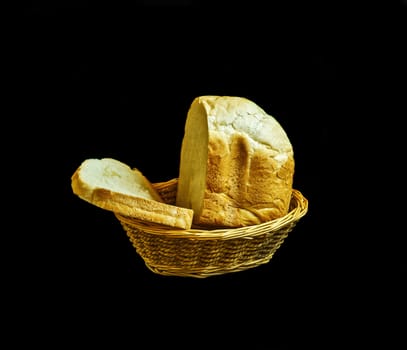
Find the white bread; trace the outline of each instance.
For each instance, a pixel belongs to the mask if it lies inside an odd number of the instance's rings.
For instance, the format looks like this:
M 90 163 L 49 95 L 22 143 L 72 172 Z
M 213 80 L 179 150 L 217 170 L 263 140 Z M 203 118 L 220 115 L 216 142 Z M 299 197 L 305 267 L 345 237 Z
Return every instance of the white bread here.
M 165 225 L 176 228 L 189 229 L 192 223 L 193 213 L 192 209 L 182 208 L 165 203 L 149 181 L 138 169 L 132 169 L 127 165 L 117 160 L 110 158 L 104 158 L 100 159 L 86 159 L 78 168 L 71 177 L 71 184 L 73 192 L 82 199 L 96 206 L 116 213 L 146 221 Z
M 285 131 L 275 118 L 269 115 L 255 103 L 245 98 L 232 96 L 201 96 L 194 99 L 188 111 L 184 136 L 182 141 L 176 205 L 193 209 L 194 213 L 193 223 L 200 226 L 238 227 L 256 224 L 275 219 L 288 213 L 292 192 L 294 169 L 294 158 L 292 145 Z

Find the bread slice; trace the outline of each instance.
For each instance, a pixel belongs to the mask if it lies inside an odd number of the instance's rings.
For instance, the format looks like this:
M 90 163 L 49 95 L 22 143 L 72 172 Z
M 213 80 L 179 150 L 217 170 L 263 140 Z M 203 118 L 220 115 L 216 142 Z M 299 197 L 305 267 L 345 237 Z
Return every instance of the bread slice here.
M 287 214 L 291 199 L 294 169 L 294 158 L 293 149 L 287 134 L 278 121 L 253 102 L 245 98 L 233 96 L 201 96 L 194 99 L 188 111 L 184 136 L 182 142 L 176 204 L 179 206 L 194 209 L 194 224 L 207 226 L 238 227 L 256 224 L 275 219 Z
M 182 208 L 174 205 L 166 204 L 146 177 L 137 169 L 132 169 L 127 165 L 117 160 L 110 158 L 104 158 L 100 159 L 87 159 L 80 165 L 71 177 L 71 184 L 73 192 L 82 199 L 100 208 L 145 221 L 156 223 L 176 228 L 185 229 L 191 228 L 193 213 L 192 209 Z

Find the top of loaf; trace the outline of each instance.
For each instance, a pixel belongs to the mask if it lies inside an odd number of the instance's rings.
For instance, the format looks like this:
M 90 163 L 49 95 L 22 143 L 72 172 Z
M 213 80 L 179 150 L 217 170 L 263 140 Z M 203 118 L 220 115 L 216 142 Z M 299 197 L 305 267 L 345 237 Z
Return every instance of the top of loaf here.
M 292 154 L 293 149 L 289 139 L 285 131 L 280 124 L 275 118 L 268 114 L 258 105 L 246 98 L 233 96 L 216 96 L 208 95 L 195 98 L 195 102 L 204 106 L 208 117 L 208 129 L 214 131 L 224 134 L 226 136 L 234 134 L 238 131 L 249 136 L 249 141 L 255 149 L 263 146 L 275 152 L 275 160 L 279 162 L 285 162 L 288 156 Z

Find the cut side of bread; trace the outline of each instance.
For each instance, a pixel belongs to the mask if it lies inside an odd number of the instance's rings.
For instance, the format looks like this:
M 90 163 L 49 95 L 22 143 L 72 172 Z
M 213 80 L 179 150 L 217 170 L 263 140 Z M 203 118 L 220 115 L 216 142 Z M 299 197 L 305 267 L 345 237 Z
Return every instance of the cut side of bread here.
M 179 206 L 194 209 L 194 224 L 207 226 L 238 227 L 257 224 L 284 216 L 288 212 L 291 198 L 294 170 L 294 160 L 293 149 L 287 134 L 277 120 L 253 102 L 245 98 L 232 96 L 200 96 L 193 100 L 188 112 L 181 149 L 180 164 L 176 204 Z
M 191 228 L 193 215 L 193 210 L 176 206 L 165 203 L 148 179 L 136 168 L 130 168 L 127 164 L 111 158 L 103 158 L 101 159 L 86 159 L 76 170 L 71 178 L 71 186 L 73 191 L 77 196 L 91 204 L 103 209 L 108 210 L 126 216 L 141 220 L 164 225 L 175 228 L 186 229 Z

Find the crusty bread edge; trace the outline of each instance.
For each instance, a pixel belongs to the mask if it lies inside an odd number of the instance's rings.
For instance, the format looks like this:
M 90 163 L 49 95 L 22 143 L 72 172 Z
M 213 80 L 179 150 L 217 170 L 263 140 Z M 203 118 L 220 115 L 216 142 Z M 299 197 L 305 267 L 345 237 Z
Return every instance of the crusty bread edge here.
M 91 188 L 80 180 L 79 169 L 71 176 L 71 186 L 74 193 L 83 200 L 100 208 L 107 210 L 126 216 L 149 222 L 160 224 L 175 228 L 184 229 L 190 229 L 192 225 L 193 213 L 192 209 L 180 207 L 162 202 L 124 194 L 101 188 Z

